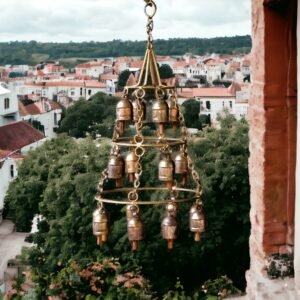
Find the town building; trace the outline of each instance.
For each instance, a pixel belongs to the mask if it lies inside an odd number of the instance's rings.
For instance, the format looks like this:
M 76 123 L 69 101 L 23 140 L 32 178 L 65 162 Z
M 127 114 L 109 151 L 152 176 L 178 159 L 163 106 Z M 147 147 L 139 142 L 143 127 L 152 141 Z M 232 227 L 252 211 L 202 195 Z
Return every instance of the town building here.
M 11 92 L 7 87 L 6 85 L 2 84 L 0 84 L 0 126 L 4 125 L 13 121 L 17 121 L 18 111 L 18 104 L 17 99 Z

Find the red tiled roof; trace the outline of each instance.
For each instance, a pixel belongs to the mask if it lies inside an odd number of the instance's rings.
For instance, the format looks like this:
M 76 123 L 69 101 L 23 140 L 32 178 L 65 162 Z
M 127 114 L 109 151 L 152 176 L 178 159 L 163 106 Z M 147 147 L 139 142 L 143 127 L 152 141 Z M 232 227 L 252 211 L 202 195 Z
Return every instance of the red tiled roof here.
M 203 97 L 211 97 L 215 98 L 220 97 L 233 97 L 233 96 L 227 88 L 182 88 L 184 89 L 179 89 L 178 92 L 179 96 L 184 98 Z
M 42 114 L 48 111 L 49 111 L 48 105 L 47 107 L 47 111 L 44 108 L 43 110 L 43 106 L 41 102 L 36 102 L 28 105 L 24 105 L 20 100 L 18 104 L 19 106 L 19 112 L 21 116 L 36 115 Z M 61 109 L 61 106 L 56 102 L 50 100 L 46 100 L 46 103 L 50 105 L 52 111 L 53 110 Z
M 44 135 L 39 131 L 32 127 L 25 121 L 19 121 L 21 122 L 16 122 L 5 125 L 0 128 L 0 147 L 1 149 L 14 151 L 23 148 L 23 147 L 31 144 L 44 138 Z
M 10 157 L 16 159 L 22 159 L 26 157 L 27 156 L 17 153 L 13 152 L 15 151 L 7 150 L 1 150 L 0 148 L 0 159 L 7 158 L 5 157 Z
M 130 63 L 130 68 L 137 68 L 141 69 L 143 65 L 143 60 L 138 60 L 140 61 L 134 61 Z
M 100 80 L 118 80 L 118 75 L 112 74 L 104 74 L 100 75 Z
M 106 88 L 106 84 L 103 83 L 96 80 L 89 80 L 73 81 L 69 80 L 71 81 L 53 81 L 39 82 L 35 83 L 31 82 L 26 83 L 26 85 L 36 86 L 53 87 L 57 86 L 62 87 L 85 87 L 83 86 L 89 87 L 102 88 Z

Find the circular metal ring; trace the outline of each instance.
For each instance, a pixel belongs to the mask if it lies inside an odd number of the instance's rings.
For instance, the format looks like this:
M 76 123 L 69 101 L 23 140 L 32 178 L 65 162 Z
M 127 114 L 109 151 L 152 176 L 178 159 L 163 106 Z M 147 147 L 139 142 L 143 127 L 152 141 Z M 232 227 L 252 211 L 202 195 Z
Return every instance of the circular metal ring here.
M 145 149 L 141 147 L 136 147 L 135 150 L 135 154 L 137 157 L 141 157 L 144 156 L 145 152 Z
M 128 194 L 128 198 L 131 202 L 135 202 L 136 204 L 136 202 L 139 198 L 138 193 L 136 191 L 132 191 L 132 189 Z
M 144 98 L 146 93 L 144 89 L 141 87 L 139 88 L 135 91 L 135 93 L 137 98 Z
M 107 195 L 117 193 L 126 193 L 135 192 L 130 188 L 118 188 L 116 189 L 103 191 L 101 195 L 101 196 L 96 196 L 95 199 L 97 201 L 101 201 L 104 203 L 115 204 L 128 205 L 133 204 L 132 201 L 125 199 L 127 200 L 115 200 L 103 198 L 102 199 L 102 195 Z M 179 192 L 187 192 L 193 194 L 191 197 L 183 198 L 172 200 L 172 203 L 183 203 L 187 202 L 196 201 L 199 197 L 199 195 L 197 195 L 197 191 L 191 189 L 181 188 L 177 188 L 178 193 Z M 171 199 L 164 200 L 152 201 L 142 200 L 138 201 L 134 201 L 135 206 L 136 205 L 163 205 L 167 204 L 170 200 Z M 141 187 L 137 189 L 139 190 L 137 191 L 169 191 L 167 187 Z
M 155 92 L 156 98 L 162 100 L 164 99 L 165 93 L 163 89 L 159 88 L 157 88 Z
M 157 7 L 155 3 L 152 1 L 150 1 L 146 4 L 145 9 L 145 15 L 149 18 L 153 18 L 155 15 L 157 11 Z M 148 8 L 151 8 L 152 10 L 152 12 L 148 12 Z
M 171 147 L 183 145 L 186 143 L 182 139 L 172 138 L 166 138 L 148 137 L 144 137 L 144 143 L 141 145 L 145 148 L 156 148 Z M 135 144 L 134 139 L 130 137 L 120 137 L 122 138 L 118 138 L 113 141 L 116 145 L 126 147 L 133 147 Z

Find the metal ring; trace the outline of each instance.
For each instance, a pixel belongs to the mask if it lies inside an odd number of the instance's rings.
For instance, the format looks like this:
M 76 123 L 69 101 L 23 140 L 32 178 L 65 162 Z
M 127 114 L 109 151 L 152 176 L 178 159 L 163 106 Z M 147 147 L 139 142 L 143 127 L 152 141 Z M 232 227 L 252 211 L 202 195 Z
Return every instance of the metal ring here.
M 104 203 L 117 204 L 125 205 L 129 204 L 133 205 L 132 201 L 125 199 L 121 200 L 117 200 L 102 198 L 102 195 L 107 195 L 117 193 L 130 193 L 131 191 L 132 193 L 136 192 L 132 190 L 132 188 L 118 188 L 116 189 L 103 191 L 100 197 L 98 194 L 95 198 L 96 201 L 100 201 Z M 177 188 L 176 192 L 187 192 L 193 194 L 193 196 L 185 198 L 178 198 L 171 202 L 178 203 L 182 203 L 191 202 L 196 200 L 199 199 L 199 196 L 195 190 L 183 188 Z M 139 205 L 165 205 L 171 200 L 167 199 L 169 200 L 148 201 L 146 200 L 134 201 L 134 204 Z M 167 187 L 141 187 L 137 190 L 140 191 L 164 191 L 168 192 L 169 191 Z
M 130 191 L 128 194 L 128 199 L 132 202 L 136 202 L 139 198 L 138 193 L 135 191 Z
M 163 89 L 159 88 L 157 88 L 155 92 L 156 98 L 162 100 L 164 99 L 165 94 Z
M 137 89 L 135 93 L 137 98 L 144 98 L 146 93 L 144 89 L 140 87 L 141 88 Z
M 155 15 L 157 11 L 157 7 L 155 3 L 151 0 L 146 4 L 145 9 L 145 15 L 149 18 L 153 18 Z M 147 9 L 149 8 L 152 8 L 153 9 L 152 13 L 148 13 Z
M 145 153 L 145 149 L 141 147 L 136 147 L 135 150 L 135 155 L 138 157 L 142 157 Z

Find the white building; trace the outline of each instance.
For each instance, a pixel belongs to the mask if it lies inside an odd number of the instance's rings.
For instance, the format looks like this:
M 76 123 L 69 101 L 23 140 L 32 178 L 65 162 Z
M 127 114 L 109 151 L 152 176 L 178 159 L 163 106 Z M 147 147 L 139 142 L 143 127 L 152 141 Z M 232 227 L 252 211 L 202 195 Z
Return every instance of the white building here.
M 25 83 L 22 91 L 22 95 L 31 95 L 37 97 L 33 100 L 38 100 L 41 98 L 45 98 L 53 100 L 58 100 L 58 96 L 62 96 L 70 98 L 73 101 L 78 101 L 82 97 L 86 99 L 90 98 L 97 93 L 100 92 L 106 93 L 107 87 L 105 83 L 100 82 L 96 80 L 78 80 L 74 81 L 68 80 L 63 81 L 55 81 L 35 82 L 31 82 Z
M 18 172 L 18 168 L 24 156 L 8 150 L 0 150 L 0 224 L 2 221 L 2 217 L 4 206 L 4 201 L 10 182 L 17 176 Z
M 81 76 L 87 76 L 93 78 L 99 78 L 100 75 L 104 73 L 104 71 L 105 67 L 103 62 L 95 61 L 94 62 L 90 62 L 78 65 L 75 67 L 76 75 Z
M 248 104 L 249 94 L 248 90 L 242 91 L 240 86 L 234 82 L 229 88 L 195 88 L 191 89 L 185 88 L 178 89 L 179 100 L 179 104 L 182 104 L 185 100 L 192 99 L 199 101 L 200 107 L 200 114 L 208 115 L 210 117 L 212 125 L 218 125 L 217 119 L 218 115 L 223 113 L 225 109 L 227 110 L 237 118 L 235 119 L 247 118 L 248 110 Z
M 17 121 L 18 109 L 18 105 L 17 98 L 11 92 L 11 91 L 0 84 L 0 126 L 4 125 L 13 121 Z
M 44 134 L 46 138 L 56 138 L 56 130 L 61 119 L 62 113 L 62 109 L 59 104 L 53 101 L 47 100 L 42 100 L 28 105 L 24 105 L 21 100 L 19 103 L 19 110 L 20 118 L 25 121 L 31 122 L 36 121 L 40 122 L 44 129 Z

